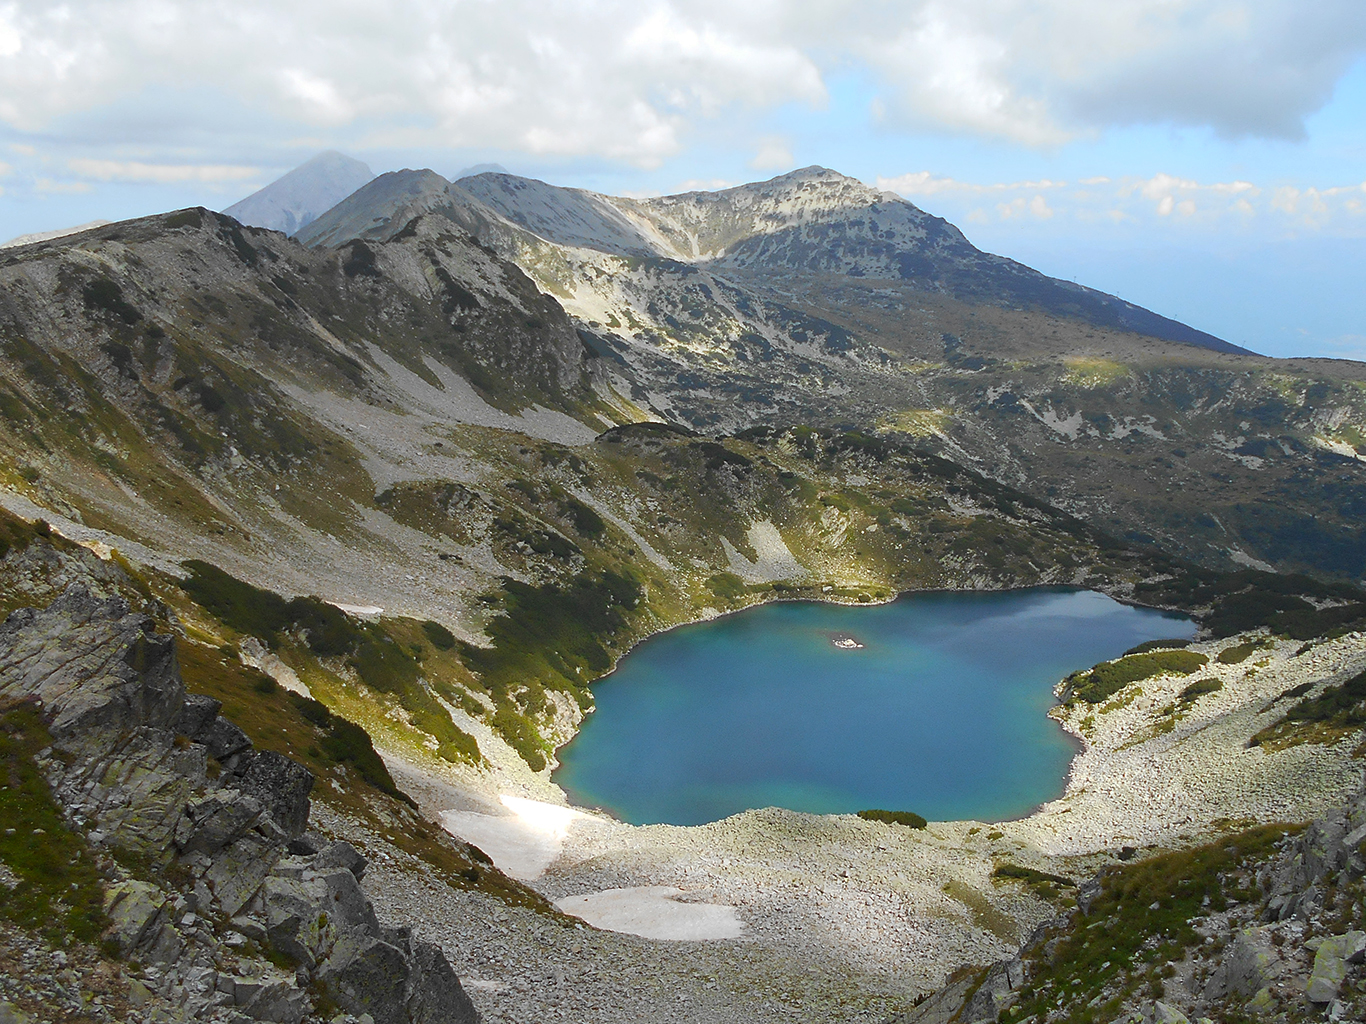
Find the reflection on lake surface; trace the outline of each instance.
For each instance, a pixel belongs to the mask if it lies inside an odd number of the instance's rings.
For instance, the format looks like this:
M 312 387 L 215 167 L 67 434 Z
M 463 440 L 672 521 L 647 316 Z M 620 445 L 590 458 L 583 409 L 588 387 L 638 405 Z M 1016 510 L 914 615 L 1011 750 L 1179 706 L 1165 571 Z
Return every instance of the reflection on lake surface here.
M 593 685 L 598 708 L 565 750 L 555 779 L 579 805 L 604 807 L 630 823 L 700 824 L 756 807 L 775 806 L 823 814 L 874 808 L 915 811 L 932 820 L 1011 818 L 1061 794 L 1074 746 L 1046 713 L 1053 702 L 1052 687 L 1062 677 L 1151 639 L 1194 636 L 1195 626 L 1184 617 L 1126 606 L 1095 592 L 1042 588 L 998 593 L 911 594 L 887 605 L 860 608 L 804 601 L 771 604 L 654 636 L 624 658 L 615 674 Z

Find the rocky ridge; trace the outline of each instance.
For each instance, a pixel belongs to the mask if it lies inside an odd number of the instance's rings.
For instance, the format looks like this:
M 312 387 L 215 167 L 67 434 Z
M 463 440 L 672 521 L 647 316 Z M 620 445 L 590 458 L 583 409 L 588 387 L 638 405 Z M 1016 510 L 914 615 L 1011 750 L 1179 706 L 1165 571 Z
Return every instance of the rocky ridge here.
M 434 222 L 454 223 L 517 264 L 570 313 L 615 390 L 655 416 L 711 432 L 741 430 L 753 424 L 840 423 L 898 433 L 1142 542 L 1154 541 L 1203 563 L 1366 574 L 1366 550 L 1349 507 L 1362 499 L 1353 464 L 1366 427 L 1356 363 L 1264 359 L 1128 304 L 974 249 L 957 229 L 907 203 L 826 169 L 811 168 L 735 189 L 643 200 L 604 196 L 501 174 L 476 175 L 451 185 L 431 172 L 405 172 L 362 189 L 300 237 L 312 246 L 335 246 L 357 237 L 380 242 Z M 1250 501 L 1266 492 L 1277 494 L 1276 508 L 1252 511 Z M 415 194 L 398 186 L 422 179 Z

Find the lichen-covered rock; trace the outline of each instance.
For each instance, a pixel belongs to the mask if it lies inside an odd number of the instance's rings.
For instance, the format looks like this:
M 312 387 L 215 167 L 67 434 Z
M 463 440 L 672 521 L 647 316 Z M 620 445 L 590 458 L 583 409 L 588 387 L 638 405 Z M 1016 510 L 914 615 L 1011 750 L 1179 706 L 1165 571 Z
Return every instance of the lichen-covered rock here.
M 1271 894 L 1262 916 L 1267 921 L 1311 918 L 1321 905 L 1323 882 L 1345 870 L 1354 875 L 1366 873 L 1366 859 L 1359 848 L 1366 837 L 1366 791 L 1362 791 L 1344 807 L 1315 821 L 1294 841 L 1280 860 L 1259 879 L 1259 885 Z
M 412 961 L 415 969 L 410 977 L 408 1007 L 411 1024 L 477 1024 L 478 1015 L 440 947 L 430 943 L 415 941 L 411 944 Z
M 222 706 L 220 701 L 206 695 L 188 694 L 174 726 L 177 733 L 184 736 L 197 743 L 205 743 L 210 730 L 217 719 Z
M 1190 1024 L 1188 1017 L 1173 1006 L 1161 1001 L 1155 1001 L 1145 1014 L 1143 1020 L 1145 1024 Z
M 1305 995 L 1310 1002 L 1324 1004 L 1336 998 L 1348 971 L 1348 963 L 1351 958 L 1359 958 L 1366 949 L 1366 932 L 1352 931 L 1343 935 L 1324 938 L 1316 953 Z
M 282 855 L 285 848 L 285 835 L 268 816 L 263 816 L 254 827 L 215 855 L 210 865 L 202 876 L 222 914 L 229 917 L 236 915 L 251 900 Z
M 211 722 L 199 741 L 205 745 L 210 756 L 223 763 L 233 756 L 251 748 L 251 741 L 240 728 L 227 719 L 219 716 Z
M 175 834 L 175 841 L 182 854 L 201 852 L 211 855 L 232 843 L 260 820 L 264 810 L 257 800 L 236 790 L 221 790 L 188 802 Z
M 107 936 L 125 956 L 139 955 L 154 961 L 166 962 L 179 954 L 183 944 L 171 924 L 167 894 L 158 887 L 144 881 L 130 880 L 111 885 L 105 894 L 105 909 L 110 921 Z
M 1234 995 L 1247 1000 L 1268 983 L 1268 975 L 1278 960 L 1266 928 L 1247 928 L 1242 930 L 1228 947 L 1222 960 L 1211 976 L 1204 989 L 1205 999 L 1222 1000 Z
M 996 1021 L 1002 1012 L 1015 1001 L 1016 994 L 1024 982 L 1024 966 L 1021 960 L 1014 959 L 1007 961 L 1001 961 L 989 968 L 977 989 L 967 1002 L 959 1018 L 965 1024 L 972 1024 L 979 1021 Z
M 307 994 L 299 989 L 295 979 L 282 975 L 269 974 L 256 977 L 235 977 L 220 979 L 220 990 L 227 990 L 233 1005 L 243 1013 L 257 1020 L 279 1024 L 298 1024 L 309 1011 L 310 1003 Z
M 915 1008 L 897 1019 L 897 1024 L 948 1024 L 959 1019 L 959 1013 L 976 983 L 973 977 L 966 977 L 953 982 L 931 994 Z
M 27 608 L 13 612 L 0 627 L 0 692 L 15 698 L 32 697 L 41 703 L 57 748 L 71 755 L 98 757 L 115 751 L 129 731 L 170 729 L 184 705 L 185 692 L 178 670 L 174 637 L 156 635 L 152 618 L 131 612 L 122 598 L 97 599 L 84 585 L 74 584 L 44 611 Z
M 353 1015 L 369 1014 L 376 1024 L 409 1024 L 407 1007 L 411 966 L 403 951 L 378 938 L 351 933 L 339 940 L 332 956 L 315 971 L 316 980 L 337 1003 Z
M 266 931 L 270 944 L 277 950 L 311 970 L 330 953 L 339 933 L 337 922 L 328 916 L 322 903 L 323 889 L 312 879 L 290 878 L 273 875 L 265 880 L 261 889 Z

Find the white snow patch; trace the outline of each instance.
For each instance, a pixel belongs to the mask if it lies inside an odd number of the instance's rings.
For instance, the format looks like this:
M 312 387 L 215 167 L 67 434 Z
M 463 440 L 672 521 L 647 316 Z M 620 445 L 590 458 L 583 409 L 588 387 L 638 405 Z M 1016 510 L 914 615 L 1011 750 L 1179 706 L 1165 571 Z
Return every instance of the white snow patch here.
M 606 890 L 584 895 L 572 896 L 556 901 L 555 906 L 563 912 L 580 918 L 598 928 L 660 940 L 693 941 L 738 938 L 745 929 L 733 906 L 718 904 L 679 902 L 677 898 L 685 893 L 673 886 L 644 886 Z
M 348 614 L 363 618 L 375 618 L 383 614 L 384 608 L 379 606 L 369 605 L 355 605 L 336 602 L 330 602 L 335 607 Z
M 503 816 L 470 811 L 450 810 L 441 812 L 440 821 L 447 831 L 483 850 L 505 874 L 522 881 L 532 881 L 539 877 L 559 855 L 566 836 L 576 820 L 588 818 L 584 813 L 564 806 L 504 794 L 499 800 L 510 812 Z

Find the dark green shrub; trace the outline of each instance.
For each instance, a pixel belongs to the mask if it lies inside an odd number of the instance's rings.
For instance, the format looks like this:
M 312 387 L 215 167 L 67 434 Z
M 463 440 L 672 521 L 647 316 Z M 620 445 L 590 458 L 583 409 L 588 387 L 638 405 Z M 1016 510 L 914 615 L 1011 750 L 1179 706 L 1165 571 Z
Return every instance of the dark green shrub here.
M 82 291 L 83 300 L 88 308 L 102 310 L 116 315 L 125 323 L 131 325 L 142 319 L 142 313 L 123 298 L 120 287 L 109 278 L 99 278 L 85 285 Z
M 280 595 L 258 588 L 239 580 L 215 566 L 199 560 L 188 560 L 182 564 L 191 573 L 181 585 L 187 594 L 226 625 L 239 632 L 260 637 L 273 645 L 277 642 L 279 632 L 287 628 L 291 620 L 287 602 Z
M 599 514 L 583 503 L 571 497 L 567 497 L 559 500 L 559 506 L 566 517 L 570 519 L 577 531 L 582 535 L 590 537 L 599 537 L 606 531 L 606 524 Z
M 343 263 L 343 270 L 347 277 L 352 278 L 359 276 L 377 277 L 381 276 L 374 251 L 363 241 L 355 240 L 349 244 L 346 257 Z
M 529 679 L 549 680 L 557 677 L 579 685 L 611 668 L 611 657 L 601 641 L 613 638 L 625 625 L 625 612 L 638 606 L 642 593 L 640 585 L 631 577 L 605 570 L 601 574 L 580 573 L 566 584 L 553 583 L 536 586 L 504 577 L 502 596 L 504 611 L 490 622 L 486 630 L 493 643 L 488 649 L 461 642 L 460 652 L 468 667 L 479 673 L 485 686 L 496 692 Z
M 0 915 L 20 926 L 39 931 L 57 946 L 72 938 L 86 942 L 95 942 L 106 925 L 100 870 L 83 836 L 70 829 L 34 759 L 37 753 L 51 745 L 52 739 L 35 704 L 23 703 L 0 710 L 0 856 L 0 860 L 19 881 L 15 886 L 0 886 Z
M 903 811 L 892 811 L 877 809 L 868 809 L 857 812 L 857 816 L 861 819 L 899 825 L 915 829 L 924 829 L 927 825 L 927 819 L 913 812 Z
M 1102 664 L 1087 672 L 1073 676 L 1068 688 L 1071 694 L 1089 703 L 1099 704 L 1131 683 L 1165 673 L 1189 674 L 1205 666 L 1209 660 L 1204 654 L 1184 650 L 1162 650 L 1141 654 L 1125 656 L 1115 661 Z
M 441 744 L 438 749 L 438 756 L 449 762 L 455 762 L 464 761 L 477 764 L 483 759 L 477 743 L 474 737 L 457 729 L 457 736 Z
M 1219 663 L 1229 665 L 1241 663 L 1253 653 L 1264 645 L 1261 641 L 1250 641 L 1245 643 L 1232 646 L 1219 652 L 1216 659 Z
M 418 673 L 416 660 L 379 630 L 380 636 L 366 639 L 357 647 L 355 655 L 348 662 L 355 670 L 365 684 L 376 691 L 386 693 L 397 693 L 416 681 Z
M 492 721 L 493 726 L 523 759 L 533 771 L 541 771 L 547 764 L 544 754 L 544 742 L 529 721 L 509 705 L 502 705 L 496 712 Z
M 202 219 L 198 209 L 190 208 L 169 214 L 164 222 L 165 229 L 173 229 L 183 227 L 193 227 L 197 228 L 202 226 Z
M 439 650 L 450 650 L 456 645 L 456 638 L 451 631 L 441 624 L 431 620 L 422 622 L 423 631 L 430 643 Z
M 992 873 L 992 877 L 1022 880 L 1028 883 L 1050 883 L 1075 888 L 1078 883 L 1065 877 L 1014 864 L 1006 863 L 995 868 Z
M 1151 993 L 1161 984 L 1160 975 L 1168 961 L 1180 962 L 1189 948 L 1205 941 L 1196 924 L 1207 915 L 1228 909 L 1229 901 L 1255 899 L 1256 894 L 1241 888 L 1242 880 L 1275 853 L 1277 845 L 1290 827 L 1273 825 L 1222 838 L 1216 843 L 1104 869 L 1100 876 L 1101 889 L 1084 912 L 1080 909 L 1054 940 L 1026 952 L 1028 981 L 1020 992 L 1018 1018 L 1102 1022 L 1117 1018 L 1122 997 L 1145 986 Z
M 30 523 L 0 507 L 0 558 L 4 557 L 10 550 L 22 551 L 37 538 L 51 536 L 50 526 L 43 519 Z
M 1284 700 L 1298 698 L 1309 692 L 1316 684 L 1311 681 L 1296 685 L 1278 695 L 1261 708 L 1260 713 L 1265 713 L 1269 711 L 1277 704 Z
M 288 698 L 304 718 L 327 733 L 319 742 L 320 750 L 329 760 L 348 764 L 370 784 L 380 791 L 413 805 L 413 801 L 397 787 L 383 761 L 374 749 L 371 738 L 364 728 L 330 712 L 321 702 L 291 691 Z
M 1207 694 L 1220 691 L 1223 687 L 1223 682 L 1216 678 L 1204 678 L 1191 683 L 1183 689 L 1180 695 L 1180 699 L 1185 702 L 1193 702 L 1201 696 Z
M 724 572 L 712 576 L 705 582 L 708 589 L 717 597 L 731 602 L 746 593 L 746 587 L 744 582 L 737 574 L 730 572 Z
M 1366 671 L 1341 684 L 1326 688 L 1318 697 L 1301 700 L 1287 712 L 1286 719 L 1295 722 L 1328 722 L 1345 726 L 1366 724 Z
M 1191 641 L 1178 639 L 1159 639 L 1144 642 L 1124 652 L 1123 657 L 1165 649 L 1178 649 L 1188 647 Z
M 303 630 L 310 649 L 313 653 L 323 656 L 341 656 L 351 652 L 364 636 L 363 629 L 338 608 L 315 597 L 299 597 L 290 601 L 286 611 L 293 624 Z

